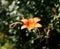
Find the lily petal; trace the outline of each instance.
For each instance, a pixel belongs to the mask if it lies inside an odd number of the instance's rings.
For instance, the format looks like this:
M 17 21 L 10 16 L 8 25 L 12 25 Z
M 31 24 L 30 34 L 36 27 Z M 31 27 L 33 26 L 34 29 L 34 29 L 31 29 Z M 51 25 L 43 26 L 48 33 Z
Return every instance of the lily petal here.
M 38 23 L 37 24 L 36 22 L 35 27 L 40 27 L 38 28 L 42 27 L 42 25 Z
M 37 17 L 35 17 L 34 20 L 35 24 L 36 23 L 39 21 L 41 21 L 41 19 Z
M 34 22 L 34 19 L 29 19 L 30 22 Z
M 27 28 L 29 32 L 30 31 L 35 28 Z
M 24 18 L 21 20 L 24 24 L 27 24 L 25 23 L 29 20 Z
M 24 25 L 20 28 L 23 29 L 28 28 L 26 27 L 28 26 Z
M 31 28 L 28 28 L 28 31 L 31 31 Z

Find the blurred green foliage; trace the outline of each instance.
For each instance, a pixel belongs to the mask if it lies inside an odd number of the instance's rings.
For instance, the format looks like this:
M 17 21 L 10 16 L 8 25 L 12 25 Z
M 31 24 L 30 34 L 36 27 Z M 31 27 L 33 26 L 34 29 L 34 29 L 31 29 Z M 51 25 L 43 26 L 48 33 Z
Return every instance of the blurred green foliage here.
M 59 26 L 60 22 L 60 0 L 0 0 L 0 49 L 39 49 L 37 48 L 41 49 L 45 48 L 42 46 L 46 46 L 49 47 L 50 49 L 54 49 L 55 48 L 50 48 L 50 46 L 52 45 L 49 46 L 49 44 L 46 44 L 46 40 L 45 35 L 44 28 L 48 29 L 49 25 L 50 26 L 50 30 L 51 30 L 50 34 L 53 34 L 52 37 L 51 37 L 49 37 L 54 39 L 59 41 L 57 41 L 58 43 L 59 44 L 60 44 L 60 38 L 58 37 L 60 37 L 60 24 Z M 41 22 L 38 23 L 41 23 L 43 27 L 40 29 L 39 30 L 41 34 L 42 36 L 43 34 L 43 41 L 44 42 L 40 43 L 40 38 L 37 37 L 38 30 L 37 32 L 37 30 L 30 32 L 32 33 L 26 32 L 26 29 L 22 30 L 21 29 L 20 30 L 21 26 L 20 24 L 17 25 L 13 28 L 9 28 L 9 26 L 11 23 L 18 22 L 23 18 L 34 18 L 32 17 L 37 17 L 41 18 Z M 56 33 L 59 34 L 59 36 L 56 37 L 58 39 L 53 38 L 53 36 L 55 36 Z M 58 47 L 58 48 L 55 49 L 60 49 L 59 48 L 59 45 Z

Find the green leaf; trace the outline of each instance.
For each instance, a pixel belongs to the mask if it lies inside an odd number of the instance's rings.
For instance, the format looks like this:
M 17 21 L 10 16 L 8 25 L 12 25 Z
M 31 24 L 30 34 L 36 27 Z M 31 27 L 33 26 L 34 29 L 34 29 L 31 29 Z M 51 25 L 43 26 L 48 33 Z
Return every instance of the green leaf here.
M 60 33 L 60 29 L 57 29 L 58 33 Z

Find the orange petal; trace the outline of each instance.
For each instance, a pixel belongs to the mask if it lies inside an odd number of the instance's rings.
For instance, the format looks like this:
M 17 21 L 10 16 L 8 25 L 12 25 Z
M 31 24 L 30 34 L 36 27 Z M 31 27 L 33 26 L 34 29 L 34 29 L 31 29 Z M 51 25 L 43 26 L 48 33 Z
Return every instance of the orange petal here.
M 38 23 L 34 26 L 37 27 L 42 27 L 42 25 Z
M 29 19 L 30 22 L 34 22 L 34 19 L 32 18 L 33 19 Z
M 31 28 L 28 28 L 28 31 L 31 31 Z
M 24 24 L 27 24 L 25 23 L 29 20 L 24 18 L 21 20 Z
M 35 23 L 39 21 L 41 21 L 41 19 L 37 17 L 35 17 L 34 20 Z
M 28 26 L 24 25 L 20 28 L 23 29 L 28 28 L 26 27 Z
M 28 28 L 27 27 L 28 31 L 30 31 L 34 28 Z

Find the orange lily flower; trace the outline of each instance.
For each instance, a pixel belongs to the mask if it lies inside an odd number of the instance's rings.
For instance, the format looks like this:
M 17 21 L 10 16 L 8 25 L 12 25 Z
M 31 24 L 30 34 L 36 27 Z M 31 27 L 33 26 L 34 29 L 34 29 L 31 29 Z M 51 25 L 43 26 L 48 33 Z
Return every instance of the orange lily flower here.
M 34 18 L 30 19 L 25 19 L 24 17 L 21 21 L 24 23 L 22 27 L 20 28 L 22 29 L 27 28 L 29 32 L 32 28 L 33 29 L 37 27 L 40 27 L 38 28 L 42 27 L 42 25 L 36 22 L 41 21 L 41 19 L 37 17 Z

